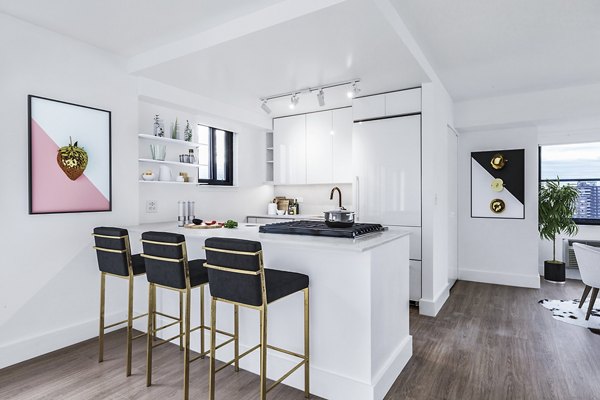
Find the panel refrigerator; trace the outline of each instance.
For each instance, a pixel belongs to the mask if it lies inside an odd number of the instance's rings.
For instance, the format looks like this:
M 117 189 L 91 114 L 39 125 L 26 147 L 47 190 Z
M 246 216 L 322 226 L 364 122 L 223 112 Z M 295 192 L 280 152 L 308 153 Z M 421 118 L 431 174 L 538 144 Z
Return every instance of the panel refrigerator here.
M 379 223 L 392 229 L 403 229 L 411 232 L 410 241 L 410 300 L 419 301 L 421 297 L 421 115 L 379 119 L 353 123 L 353 165 L 355 178 L 354 187 L 354 203 L 358 222 L 366 222 Z

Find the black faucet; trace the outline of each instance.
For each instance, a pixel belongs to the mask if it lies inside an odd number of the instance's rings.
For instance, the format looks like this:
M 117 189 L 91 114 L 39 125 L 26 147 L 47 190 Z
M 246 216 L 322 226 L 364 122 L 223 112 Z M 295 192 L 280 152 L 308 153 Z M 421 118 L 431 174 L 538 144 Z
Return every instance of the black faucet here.
M 330 196 L 330 200 L 333 200 L 334 192 L 337 191 L 339 195 L 339 207 L 341 210 L 345 210 L 345 209 L 342 205 L 342 197 L 341 190 L 336 185 L 331 191 Z

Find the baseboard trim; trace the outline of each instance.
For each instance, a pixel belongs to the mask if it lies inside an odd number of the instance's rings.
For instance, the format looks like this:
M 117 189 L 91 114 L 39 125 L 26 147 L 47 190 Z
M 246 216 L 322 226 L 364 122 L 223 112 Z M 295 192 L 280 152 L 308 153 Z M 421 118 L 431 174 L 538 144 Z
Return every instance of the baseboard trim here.
M 420 315 L 435 317 L 439 312 L 449 297 L 450 286 L 448 283 L 436 296 L 433 300 L 421 298 L 419 302 L 419 311 Z
M 413 352 L 413 345 L 412 336 L 410 335 L 403 340 L 374 378 L 373 399 L 383 399 L 392 386 L 395 381 L 412 356 Z
M 459 274 L 459 280 L 463 280 L 477 282 L 503 285 L 510 286 L 532 288 L 540 288 L 540 278 L 538 274 L 525 275 L 523 274 L 513 274 L 487 271 L 463 269 L 459 269 L 458 276 Z
M 22 362 L 78 343 L 98 336 L 98 319 L 94 318 L 80 323 L 70 325 L 66 327 L 24 338 L 16 341 L 0 344 L 0 369 L 8 367 Z M 121 318 L 123 313 L 116 313 L 106 316 L 106 321 L 116 321 Z M 108 332 L 124 327 L 118 326 L 106 331 Z

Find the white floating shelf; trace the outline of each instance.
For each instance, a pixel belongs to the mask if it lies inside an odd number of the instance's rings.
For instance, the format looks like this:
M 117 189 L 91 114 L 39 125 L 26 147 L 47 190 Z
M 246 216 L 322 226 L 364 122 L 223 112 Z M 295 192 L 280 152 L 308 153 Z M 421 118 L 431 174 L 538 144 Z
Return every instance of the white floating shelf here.
M 139 183 L 158 184 L 169 184 L 188 185 L 196 185 L 199 183 L 195 182 L 188 182 L 168 181 L 153 181 L 139 180 Z
M 149 159 L 139 159 L 138 162 L 153 163 L 161 164 L 174 165 L 180 166 L 182 167 L 193 168 L 195 169 L 200 166 L 208 166 L 205 164 L 201 164 L 183 163 L 175 161 L 165 161 Z
M 196 148 L 202 146 L 206 146 L 207 144 L 198 143 L 185 141 L 184 140 L 167 138 L 168 137 L 160 137 L 152 135 L 143 134 L 139 134 L 139 139 L 145 139 L 160 142 L 167 144 L 174 144 L 182 146 L 191 147 Z

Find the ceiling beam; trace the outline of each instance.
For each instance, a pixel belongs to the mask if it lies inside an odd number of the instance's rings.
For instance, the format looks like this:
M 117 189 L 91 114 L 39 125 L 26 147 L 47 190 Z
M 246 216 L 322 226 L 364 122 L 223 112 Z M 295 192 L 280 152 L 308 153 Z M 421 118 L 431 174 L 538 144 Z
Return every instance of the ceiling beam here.
M 198 52 L 203 50 L 268 28 L 318 11 L 346 1 L 346 0 L 286 0 L 247 15 L 235 19 L 205 31 L 171 43 L 161 46 L 129 58 L 127 68 L 129 73 L 136 73 L 160 64 Z

